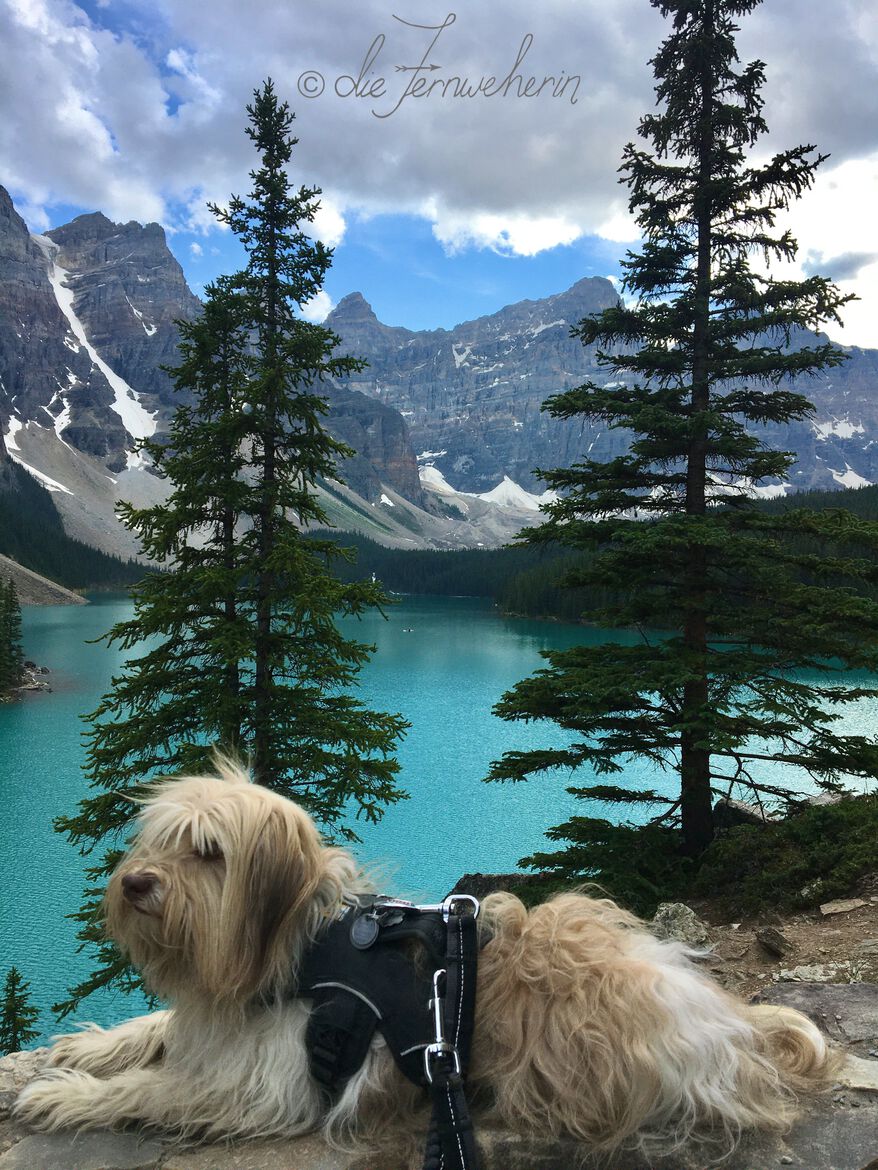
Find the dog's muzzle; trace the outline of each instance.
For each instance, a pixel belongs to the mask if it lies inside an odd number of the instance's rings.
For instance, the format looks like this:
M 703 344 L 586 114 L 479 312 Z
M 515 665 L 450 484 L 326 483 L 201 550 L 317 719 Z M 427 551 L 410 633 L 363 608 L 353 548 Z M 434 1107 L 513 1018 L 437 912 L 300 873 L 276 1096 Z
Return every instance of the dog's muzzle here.
M 135 906 L 147 898 L 154 890 L 158 881 L 157 876 L 149 871 L 124 874 L 121 879 L 121 886 L 124 897 Z

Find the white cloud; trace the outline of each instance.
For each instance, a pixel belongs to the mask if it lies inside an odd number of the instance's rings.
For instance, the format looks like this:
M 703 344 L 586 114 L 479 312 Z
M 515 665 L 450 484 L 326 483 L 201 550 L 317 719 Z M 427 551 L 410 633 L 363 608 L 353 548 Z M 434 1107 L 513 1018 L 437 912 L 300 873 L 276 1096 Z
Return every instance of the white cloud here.
M 203 256 L 203 247 L 197 242 L 192 242 L 189 246 L 190 254 L 197 259 Z
M 433 210 L 433 234 L 450 255 L 471 246 L 491 249 L 502 254 L 522 256 L 530 256 L 559 245 L 572 243 L 583 234 L 581 228 L 563 217 L 481 213 L 472 215 Z
M 180 92 L 185 93 L 191 103 L 197 104 L 201 120 L 205 118 L 221 103 L 221 90 L 208 82 L 204 76 L 195 55 L 180 47 L 169 50 L 165 60 L 168 69 L 180 76 L 187 84 Z
M 102 210 L 113 219 L 159 220 L 167 227 L 208 235 L 219 230 L 204 203 L 247 193 L 254 149 L 244 133 L 244 105 L 267 74 L 296 113 L 292 180 L 328 190 L 314 230 L 329 246 L 341 242 L 349 216 L 396 211 L 426 216 L 448 251 L 474 246 L 525 257 L 591 233 L 622 243 L 637 236 L 617 174 L 623 144 L 635 137 L 639 117 L 654 105 L 653 80 L 647 62 L 670 27 L 647 0 L 543 0 L 502 0 L 464 10 L 440 35 L 430 57 L 439 86 L 425 96 L 405 96 L 405 87 L 434 33 L 411 26 L 441 19 L 421 6 L 405 10 L 407 24 L 395 19 L 387 0 L 330 0 L 318 5 L 299 0 L 268 0 L 246 7 L 237 0 L 213 0 L 208 10 L 193 0 L 164 0 L 161 6 L 114 5 L 89 17 L 73 0 L 0 0 L 0 37 L 5 61 L 0 77 L 0 177 L 36 228 L 45 228 L 55 203 Z M 741 59 L 767 56 L 766 116 L 772 131 L 770 150 L 813 140 L 832 155 L 833 168 L 792 217 L 803 248 L 829 259 L 850 253 L 876 251 L 878 101 L 875 81 L 878 23 L 851 0 L 835 6 L 828 22 L 824 0 L 772 0 L 741 20 Z M 456 95 L 459 81 L 503 76 L 517 68 L 520 77 L 580 77 L 574 100 L 544 87 L 539 97 L 518 96 L 516 83 L 490 97 Z M 878 273 L 866 264 L 853 282 L 864 301 L 846 310 L 847 340 L 878 344 Z M 384 38 L 360 89 L 384 79 L 384 97 L 349 92 L 376 37 Z M 312 99 L 299 92 L 305 71 L 320 72 L 324 92 Z
M 311 230 L 312 235 L 330 248 L 336 247 L 344 237 L 346 226 L 345 220 L 340 210 L 333 200 L 323 194 L 320 198 L 320 207 L 316 215 Z
M 305 320 L 316 323 L 322 323 L 335 304 L 325 290 L 321 290 L 309 301 L 304 304 L 301 309 L 301 315 Z
M 594 233 L 612 242 L 629 243 L 638 239 L 640 234 L 633 215 L 627 209 L 627 201 L 619 200 L 611 206 L 610 214 L 598 223 Z
M 869 157 L 845 162 L 833 168 L 826 163 L 818 172 L 813 188 L 794 204 L 778 226 L 790 227 L 799 244 L 799 254 L 794 264 L 772 264 L 771 273 L 776 276 L 788 275 L 795 279 L 815 273 L 832 278 L 843 293 L 854 293 L 859 299 L 844 307 L 841 313 L 843 328 L 833 324 L 826 326 L 826 333 L 843 344 L 878 347 L 878 222 L 874 210 L 878 205 L 878 156 L 878 152 Z

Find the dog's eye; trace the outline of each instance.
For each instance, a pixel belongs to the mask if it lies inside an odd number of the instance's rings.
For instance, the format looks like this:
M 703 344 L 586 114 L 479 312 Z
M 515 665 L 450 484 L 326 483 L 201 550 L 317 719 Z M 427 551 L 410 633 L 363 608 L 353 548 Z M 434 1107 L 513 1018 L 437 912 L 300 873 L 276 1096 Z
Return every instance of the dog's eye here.
M 223 860 L 224 855 L 221 849 L 217 843 L 206 842 L 200 847 L 193 849 L 193 854 L 201 860 L 208 861 L 214 861 Z

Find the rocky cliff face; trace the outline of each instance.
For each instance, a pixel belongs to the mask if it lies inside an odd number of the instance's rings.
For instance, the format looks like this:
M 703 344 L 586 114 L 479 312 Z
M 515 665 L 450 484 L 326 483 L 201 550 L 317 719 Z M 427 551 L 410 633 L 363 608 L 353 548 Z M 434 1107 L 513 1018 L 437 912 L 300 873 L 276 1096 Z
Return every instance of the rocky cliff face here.
M 106 379 L 74 335 L 50 284 L 46 254 L 29 232 L 5 191 L 0 187 L 0 415 L 13 447 L 15 432 L 30 420 L 107 461 L 112 469 L 124 464 L 125 431 L 120 419 L 111 412 L 113 393 Z
M 31 236 L 5 190 L 0 190 L 0 459 L 8 448 L 59 493 L 59 505 L 69 514 L 72 504 L 60 495 L 89 495 L 95 474 L 136 471 L 139 461 L 130 457 L 135 440 L 163 430 L 180 398 L 164 368 L 177 362 L 177 319 L 193 319 L 200 307 L 158 224 L 116 224 L 100 213 L 83 215 L 43 236 Z M 347 387 L 327 385 L 329 430 L 358 452 L 339 469 L 354 491 L 370 502 L 379 501 L 385 484 L 418 506 L 425 502 L 405 421 L 394 408 Z M 103 500 L 97 540 L 111 522 L 112 506 Z M 87 540 L 95 514 L 70 523 Z M 70 468 L 72 455 L 87 459 Z
M 105 362 L 136 392 L 147 411 L 166 415 L 178 401 L 170 379 L 161 367 L 177 361 L 177 319 L 191 320 L 199 313 L 200 303 L 187 286 L 182 269 L 167 247 L 164 230 L 157 223 L 116 225 L 100 213 L 78 217 L 69 224 L 45 233 L 58 247 L 54 254 L 55 265 L 67 274 L 66 283 L 73 294 L 73 310 L 84 327 L 89 340 Z
M 539 409 L 547 396 L 598 374 L 593 353 L 569 336 L 570 327 L 586 316 L 616 303 L 617 294 L 608 280 L 586 277 L 564 293 L 539 301 L 524 301 L 488 316 L 445 330 L 414 332 L 382 325 L 358 292 L 340 301 L 326 323 L 340 335 L 347 350 L 369 361 L 368 368 L 351 379 L 351 386 L 399 409 L 407 419 L 416 450 L 434 465 L 457 490 L 476 493 L 489 492 L 507 476 L 530 491 L 541 490 L 532 469 L 571 463 L 596 436 L 590 427 L 551 419 Z M 616 452 L 625 446 L 621 437 L 604 437 L 603 450 Z
M 594 349 L 570 337 L 570 327 L 618 300 L 612 284 L 603 278 L 586 278 L 557 296 L 514 304 L 493 315 L 446 330 L 412 332 L 382 325 L 359 292 L 343 298 L 326 322 L 342 337 L 346 349 L 368 360 L 368 368 L 351 379 L 350 385 L 402 411 L 422 462 L 432 464 L 450 485 L 462 492 L 486 493 L 507 476 L 532 492 L 543 490 L 533 468 L 567 466 L 585 457 L 606 461 L 626 450 L 630 436 L 584 420 L 555 421 L 540 411 L 543 401 L 552 394 L 592 379 L 603 383 L 611 376 L 596 365 Z M 846 363 L 812 379 L 800 379 L 794 387 L 815 402 L 814 419 L 794 426 L 766 428 L 761 435 L 773 446 L 793 451 L 798 457 L 790 475 L 794 488 L 854 486 L 878 480 L 878 351 L 851 348 Z M 799 343 L 813 343 L 814 337 L 802 338 Z
M 381 402 L 342 386 L 326 387 L 326 396 L 330 409 L 326 424 L 333 435 L 353 449 L 356 454 L 340 464 L 339 471 L 344 480 L 357 494 L 370 503 L 380 500 L 383 485 L 389 485 L 407 499 L 420 505 L 425 503 L 409 431 L 400 412 Z

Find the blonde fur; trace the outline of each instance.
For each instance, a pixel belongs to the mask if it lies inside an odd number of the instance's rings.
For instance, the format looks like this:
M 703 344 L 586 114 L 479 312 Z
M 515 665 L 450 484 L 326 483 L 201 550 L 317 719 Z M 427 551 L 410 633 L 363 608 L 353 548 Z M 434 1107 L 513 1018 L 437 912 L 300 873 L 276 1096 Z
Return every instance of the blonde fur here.
M 144 804 L 137 841 L 110 880 L 105 904 L 108 930 L 170 1008 L 106 1030 L 95 1027 L 56 1040 L 50 1057 L 55 1068 L 23 1090 L 16 1107 L 19 1116 L 44 1129 L 138 1122 L 183 1134 L 222 1137 L 297 1134 L 321 1127 L 336 1144 L 374 1136 L 394 1120 L 410 1132 L 424 1100 L 419 1090 L 403 1082 L 380 1038 L 329 1113 L 308 1071 L 304 1040 L 309 1004 L 289 996 L 301 954 L 342 899 L 359 886 L 356 865 L 346 852 L 324 847 L 310 818 L 298 806 L 250 782 L 242 769 L 222 761 L 218 777 L 188 777 L 158 785 Z M 588 1151 L 669 1150 L 699 1139 L 727 1152 L 746 1128 L 786 1128 L 797 1112 L 799 1096 L 827 1084 L 835 1065 L 817 1028 L 792 1009 L 747 1006 L 725 993 L 699 970 L 686 946 L 653 938 L 635 918 L 608 900 L 567 893 L 529 912 L 510 894 L 494 894 L 483 902 L 476 1030 L 470 1079 L 475 1098 L 499 1122 L 521 1132 L 577 1138 Z

